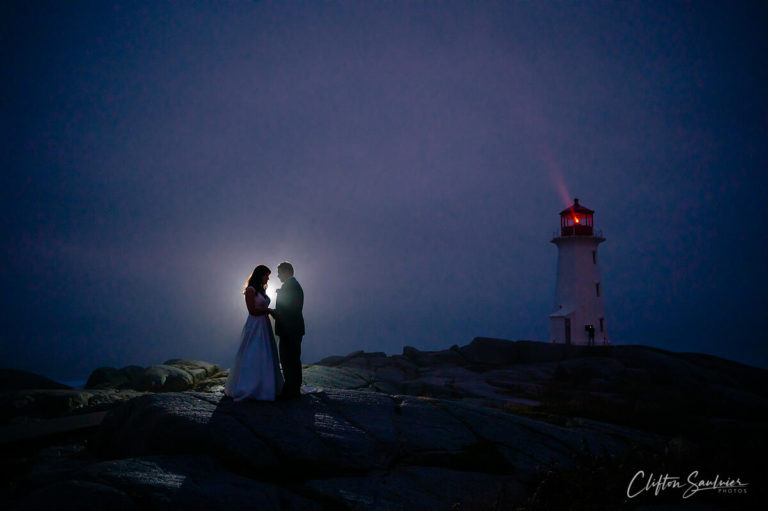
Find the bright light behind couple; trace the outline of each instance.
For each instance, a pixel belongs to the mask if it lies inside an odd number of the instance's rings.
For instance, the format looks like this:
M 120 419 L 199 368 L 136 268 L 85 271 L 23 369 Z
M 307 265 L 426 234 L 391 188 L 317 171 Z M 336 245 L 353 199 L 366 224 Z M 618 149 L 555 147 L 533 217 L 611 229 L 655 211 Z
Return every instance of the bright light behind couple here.
M 227 300 L 236 311 L 243 315 L 247 314 L 244 299 L 242 292 L 246 282 L 251 273 L 258 263 L 249 264 L 237 264 L 231 266 L 229 282 L 228 286 L 222 291 L 227 293 Z M 268 285 L 266 291 L 267 295 L 270 299 L 271 303 L 270 307 L 274 307 L 277 295 L 276 290 L 280 288 L 281 284 L 277 276 L 277 263 L 268 266 L 272 272 L 269 277 Z

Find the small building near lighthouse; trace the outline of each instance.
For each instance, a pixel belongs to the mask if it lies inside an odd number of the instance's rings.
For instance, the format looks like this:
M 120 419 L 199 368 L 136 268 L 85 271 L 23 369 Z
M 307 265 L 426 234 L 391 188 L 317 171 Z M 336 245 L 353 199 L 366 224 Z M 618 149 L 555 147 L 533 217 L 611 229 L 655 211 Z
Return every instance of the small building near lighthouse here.
M 586 345 L 593 344 L 601 345 L 610 343 L 607 330 L 604 301 L 598 253 L 598 245 L 605 240 L 601 232 L 594 229 L 594 211 L 585 207 L 575 198 L 571 206 L 560 212 L 560 228 L 551 241 L 558 247 L 557 278 L 554 311 L 549 315 L 551 343 Z

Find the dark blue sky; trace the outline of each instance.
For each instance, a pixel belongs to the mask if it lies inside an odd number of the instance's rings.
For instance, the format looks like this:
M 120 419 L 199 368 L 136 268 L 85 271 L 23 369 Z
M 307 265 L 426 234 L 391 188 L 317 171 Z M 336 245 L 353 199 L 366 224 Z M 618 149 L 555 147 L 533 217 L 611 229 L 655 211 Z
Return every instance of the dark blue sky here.
M 292 261 L 306 293 L 304 362 L 359 349 L 400 353 L 404 345 L 438 350 L 482 336 L 546 341 L 554 297 L 556 248 L 550 241 L 561 211 L 575 197 L 596 211 L 595 222 L 608 240 L 600 247 L 608 330 L 614 343 L 641 343 L 672 350 L 705 352 L 768 368 L 766 238 L 768 143 L 768 9 L 765 2 L 48 2 L 17 1 L 0 6 L 2 134 L 0 364 L 64 379 L 84 378 L 97 365 L 148 365 L 175 357 L 200 358 L 230 367 L 246 313 L 240 289 L 254 265 Z

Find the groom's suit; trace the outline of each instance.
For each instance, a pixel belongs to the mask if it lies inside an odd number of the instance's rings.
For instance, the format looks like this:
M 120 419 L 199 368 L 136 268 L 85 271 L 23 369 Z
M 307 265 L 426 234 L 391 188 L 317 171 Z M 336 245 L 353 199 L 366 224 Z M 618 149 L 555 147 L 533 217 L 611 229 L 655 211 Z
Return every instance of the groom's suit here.
M 294 277 L 290 277 L 283 284 L 277 293 L 275 321 L 275 332 L 280 338 L 279 348 L 280 358 L 285 380 L 283 391 L 284 397 L 295 397 L 300 395 L 300 388 L 302 380 L 302 368 L 300 359 L 302 338 L 305 333 L 305 326 L 302 312 L 304 299 L 303 289 Z

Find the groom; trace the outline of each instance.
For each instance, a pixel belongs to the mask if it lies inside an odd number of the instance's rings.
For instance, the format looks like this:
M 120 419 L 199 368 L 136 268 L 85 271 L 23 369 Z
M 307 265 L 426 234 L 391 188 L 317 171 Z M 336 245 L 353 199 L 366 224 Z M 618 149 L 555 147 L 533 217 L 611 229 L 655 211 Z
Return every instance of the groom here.
M 293 266 L 287 262 L 282 262 L 277 267 L 279 279 L 283 285 L 277 292 L 275 315 L 275 334 L 280 337 L 279 348 L 279 355 L 284 375 L 285 382 L 281 396 L 282 399 L 291 399 L 300 397 L 300 388 L 302 380 L 302 367 L 300 359 L 302 338 L 305 333 L 305 326 L 302 312 L 304 297 L 303 290 L 294 276 Z

